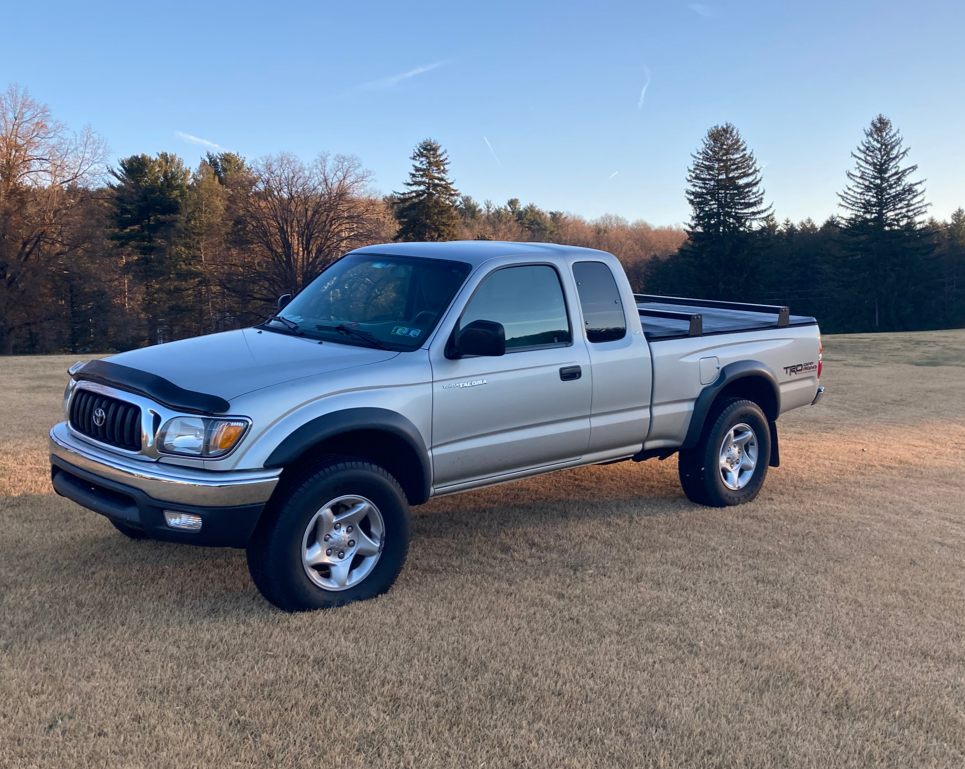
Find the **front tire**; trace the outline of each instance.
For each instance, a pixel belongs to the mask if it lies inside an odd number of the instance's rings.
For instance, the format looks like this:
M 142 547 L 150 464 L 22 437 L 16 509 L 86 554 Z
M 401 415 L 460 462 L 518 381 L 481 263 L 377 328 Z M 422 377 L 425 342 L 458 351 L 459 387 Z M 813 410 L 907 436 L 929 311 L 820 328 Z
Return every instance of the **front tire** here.
M 692 449 L 680 450 L 678 460 L 678 472 L 684 492 L 691 501 L 705 506 L 722 507 L 742 504 L 753 500 L 760 491 L 766 478 L 771 452 L 770 427 L 766 417 L 758 405 L 750 400 L 732 398 L 717 404 L 709 416 L 697 446 Z
M 411 535 L 411 516 L 405 495 L 397 481 L 382 467 L 357 458 L 335 457 L 322 462 L 280 494 L 260 522 L 247 547 L 247 561 L 253 581 L 265 598 L 280 609 L 291 612 L 333 607 L 379 595 L 389 590 L 394 583 L 406 559 Z

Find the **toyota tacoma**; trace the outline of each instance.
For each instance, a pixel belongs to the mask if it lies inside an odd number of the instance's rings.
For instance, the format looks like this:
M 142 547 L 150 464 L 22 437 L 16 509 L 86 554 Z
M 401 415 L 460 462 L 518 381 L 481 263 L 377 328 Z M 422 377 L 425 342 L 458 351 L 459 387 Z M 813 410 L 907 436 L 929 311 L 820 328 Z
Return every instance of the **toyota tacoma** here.
M 820 333 L 815 318 L 791 315 L 787 307 L 634 294 L 617 258 L 601 251 L 540 243 L 455 242 L 377 245 L 353 251 L 336 261 L 294 297 L 281 297 L 277 313 L 259 326 L 139 349 L 73 366 L 64 398 L 65 418 L 49 435 L 52 482 L 57 493 L 106 517 L 125 535 L 199 545 L 244 547 L 253 582 L 269 601 L 288 612 L 329 607 L 382 594 L 392 586 L 407 556 L 411 531 L 410 508 L 430 499 L 573 467 L 678 456 L 679 478 L 689 500 L 707 506 L 737 505 L 754 499 L 779 459 L 777 421 L 782 412 L 815 403 L 822 397 Z

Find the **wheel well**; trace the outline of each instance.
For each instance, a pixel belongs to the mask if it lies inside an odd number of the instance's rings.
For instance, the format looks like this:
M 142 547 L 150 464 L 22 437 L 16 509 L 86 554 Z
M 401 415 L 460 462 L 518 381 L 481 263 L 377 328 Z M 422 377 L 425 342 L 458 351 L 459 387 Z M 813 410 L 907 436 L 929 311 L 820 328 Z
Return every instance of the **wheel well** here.
M 743 398 L 755 402 L 762 410 L 769 421 L 775 421 L 779 414 L 779 406 L 778 397 L 771 382 L 761 376 L 745 376 L 732 381 L 722 388 L 714 399 L 715 404 L 723 399 L 734 398 Z
M 313 445 L 283 470 L 282 481 L 298 477 L 324 457 L 339 455 L 348 455 L 369 461 L 382 467 L 396 479 L 405 493 L 410 504 L 416 505 L 424 503 L 428 496 L 428 480 L 419 457 L 410 444 L 403 438 L 390 432 L 374 429 L 360 429 L 329 437 Z

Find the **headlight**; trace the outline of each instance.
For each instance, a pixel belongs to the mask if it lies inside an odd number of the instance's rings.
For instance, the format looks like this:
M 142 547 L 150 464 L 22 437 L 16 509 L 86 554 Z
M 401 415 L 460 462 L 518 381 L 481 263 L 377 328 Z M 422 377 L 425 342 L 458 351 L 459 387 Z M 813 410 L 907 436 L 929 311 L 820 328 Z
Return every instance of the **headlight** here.
M 249 426 L 250 422 L 244 419 L 218 419 L 202 417 L 178 417 L 168 421 L 160 430 L 158 445 L 162 452 L 180 455 L 213 458 L 223 456 L 232 450 L 243 437 Z

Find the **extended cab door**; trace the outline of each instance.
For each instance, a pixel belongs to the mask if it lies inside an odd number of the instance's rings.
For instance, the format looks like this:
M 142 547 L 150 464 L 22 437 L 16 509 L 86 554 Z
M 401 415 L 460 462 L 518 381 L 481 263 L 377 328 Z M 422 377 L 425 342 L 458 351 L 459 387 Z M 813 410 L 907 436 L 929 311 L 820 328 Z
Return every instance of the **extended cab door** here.
M 650 349 L 643 333 L 632 292 L 618 261 L 609 255 L 596 259 L 578 258 L 571 264 L 583 318 L 583 328 L 594 378 L 591 413 L 591 436 L 588 454 L 607 459 L 635 454 L 641 450 L 649 432 L 652 377 Z
M 527 263 L 493 267 L 477 280 L 463 309 L 454 308 L 455 322 L 449 317 L 430 347 L 433 382 L 432 446 L 434 487 L 438 488 L 581 458 L 587 447 L 590 433 L 591 375 L 586 345 L 579 330 L 574 287 L 569 276 L 552 263 Z M 499 357 L 447 358 L 447 344 L 454 330 L 476 320 L 496 321 L 505 327 L 506 355 Z

